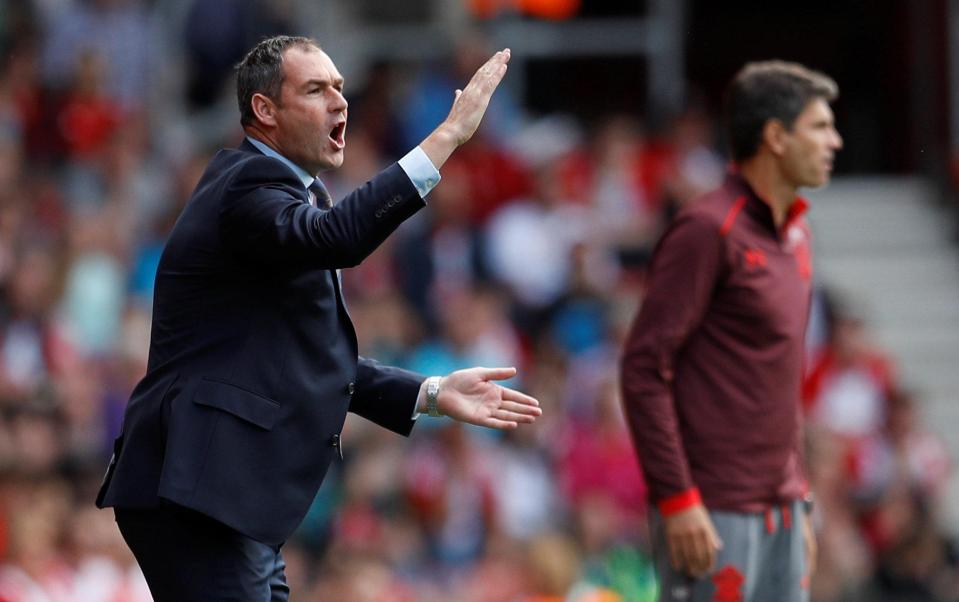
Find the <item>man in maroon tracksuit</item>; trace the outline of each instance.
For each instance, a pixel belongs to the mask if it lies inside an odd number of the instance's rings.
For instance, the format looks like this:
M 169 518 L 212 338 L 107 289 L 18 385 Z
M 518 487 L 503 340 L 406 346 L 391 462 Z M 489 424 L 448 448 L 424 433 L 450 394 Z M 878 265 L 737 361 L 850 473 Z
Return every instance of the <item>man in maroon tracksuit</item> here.
M 829 104 L 839 93 L 834 80 L 796 64 L 775 61 L 747 64 L 728 86 L 725 108 L 735 167 L 720 188 L 696 200 L 680 212 L 656 249 L 649 272 L 648 291 L 625 347 L 621 372 L 625 408 L 656 510 L 653 523 L 663 601 L 786 602 L 806 600 L 816 544 L 803 501 L 807 493 L 801 458 L 800 385 L 811 276 L 808 229 L 802 217 L 807 204 L 796 195 L 800 187 L 826 184 L 835 152 L 842 147 Z

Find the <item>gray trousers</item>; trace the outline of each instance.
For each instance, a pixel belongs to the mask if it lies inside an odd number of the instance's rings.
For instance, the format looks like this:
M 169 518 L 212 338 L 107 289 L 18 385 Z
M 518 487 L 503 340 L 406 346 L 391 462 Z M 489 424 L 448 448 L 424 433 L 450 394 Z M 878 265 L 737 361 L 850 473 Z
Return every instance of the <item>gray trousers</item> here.
M 723 544 L 712 573 L 698 580 L 676 571 L 670 566 L 662 519 L 655 511 L 651 517 L 660 602 L 809 602 L 809 581 L 807 573 L 805 547 L 802 534 L 803 506 L 799 500 L 783 507 L 774 507 L 762 513 L 741 513 L 710 510 L 709 514 Z

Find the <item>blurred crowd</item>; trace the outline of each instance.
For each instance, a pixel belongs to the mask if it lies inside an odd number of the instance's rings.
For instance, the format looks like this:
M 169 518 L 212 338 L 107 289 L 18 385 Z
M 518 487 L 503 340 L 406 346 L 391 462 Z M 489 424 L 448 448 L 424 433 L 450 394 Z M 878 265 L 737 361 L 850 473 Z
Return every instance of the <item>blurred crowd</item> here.
M 619 345 L 643 297 L 644 270 L 656 241 L 678 207 L 724 178 L 713 107 L 690 106 L 653 133 L 634 115 L 532 116 L 507 87 L 498 92 L 482 130 L 446 164 L 427 209 L 408 222 L 362 265 L 343 274 L 362 354 L 431 375 L 473 365 L 515 365 L 521 370 L 512 384 L 540 399 L 545 413 L 536 423 L 502 435 L 423 416 L 408 440 L 350 416 L 343 434 L 344 460 L 335 463 L 299 532 L 283 549 L 295 598 L 302 601 L 648 602 L 656 596 L 647 531 L 647 494 L 621 411 L 617 376 Z M 238 144 L 242 137 L 230 80 L 231 65 L 263 34 L 300 31 L 274 3 L 192 2 L 175 61 L 167 61 L 153 3 L 130 0 L 0 2 L 0 602 L 140 602 L 150 595 L 113 522 L 112 512 L 95 510 L 93 502 L 129 392 L 146 368 L 153 278 L 164 240 L 215 148 Z M 923 428 L 920 396 L 896 379 L 895 362 L 870 342 L 868 326 L 854 306 L 825 289 L 817 297 L 810 330 L 806 403 L 809 476 L 818 499 L 814 515 L 820 538 L 818 570 L 811 586 L 816 602 L 959 600 L 959 550 L 941 527 L 937 508 L 952 465 L 940 440 Z M 336 199 L 414 146 L 446 113 L 453 93 L 488 53 L 480 39 L 459 43 L 442 65 L 375 64 L 357 85 L 346 85 L 351 108 L 345 167 L 325 178 Z

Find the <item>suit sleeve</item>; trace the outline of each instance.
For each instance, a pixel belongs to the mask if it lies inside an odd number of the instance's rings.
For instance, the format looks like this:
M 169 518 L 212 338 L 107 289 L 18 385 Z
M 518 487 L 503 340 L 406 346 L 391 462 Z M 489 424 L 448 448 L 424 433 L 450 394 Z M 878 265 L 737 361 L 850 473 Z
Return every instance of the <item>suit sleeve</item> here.
M 399 368 L 383 365 L 371 359 L 359 357 L 356 387 L 349 410 L 383 427 L 405 436 L 409 435 L 415 422 L 412 418 L 416 399 L 425 376 Z
M 336 269 L 355 266 L 371 253 L 405 220 L 425 205 L 409 178 L 397 164 L 392 165 L 365 184 L 345 197 L 330 210 L 314 208 L 302 198 L 302 185 L 291 171 L 271 157 L 255 156 L 246 161 L 228 187 L 219 213 L 220 231 L 228 245 L 242 255 L 268 264 L 279 261 L 289 265 L 307 265 L 312 268 Z
M 678 425 L 677 407 L 672 388 L 676 361 L 686 341 L 705 315 L 722 268 L 722 239 L 717 225 L 703 215 L 681 214 L 664 236 L 654 254 L 649 271 L 647 292 L 624 347 L 621 369 L 624 408 L 653 500 L 664 515 L 679 511 L 699 501 L 699 492 L 692 480 Z

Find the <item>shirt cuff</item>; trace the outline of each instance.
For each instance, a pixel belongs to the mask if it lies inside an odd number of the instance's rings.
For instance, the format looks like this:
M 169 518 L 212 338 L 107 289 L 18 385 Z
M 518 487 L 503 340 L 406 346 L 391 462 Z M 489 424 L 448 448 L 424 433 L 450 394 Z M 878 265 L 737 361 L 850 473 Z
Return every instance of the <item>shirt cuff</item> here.
M 430 191 L 438 184 L 441 178 L 440 173 L 426 154 L 418 145 L 397 162 L 410 179 L 419 194 L 421 198 L 425 198 Z
M 675 514 L 701 503 L 701 497 L 698 488 L 693 487 L 685 491 L 663 499 L 657 502 L 657 506 L 661 515 L 665 517 Z

